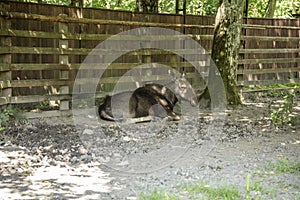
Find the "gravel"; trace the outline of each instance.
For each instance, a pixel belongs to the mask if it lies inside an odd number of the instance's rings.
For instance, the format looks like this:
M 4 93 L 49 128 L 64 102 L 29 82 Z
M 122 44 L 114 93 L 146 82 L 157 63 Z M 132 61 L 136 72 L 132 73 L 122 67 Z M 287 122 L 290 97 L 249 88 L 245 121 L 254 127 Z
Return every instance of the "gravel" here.
M 24 124 L 13 124 L 0 133 L 1 144 L 0 149 L 0 199 L 120 199 L 137 199 L 141 193 L 148 193 L 156 189 L 172 192 L 182 199 L 189 199 L 188 194 L 180 189 L 185 184 L 193 184 L 199 181 L 205 181 L 212 185 L 218 186 L 225 183 L 236 186 L 245 198 L 245 188 L 247 176 L 251 175 L 253 181 L 261 183 L 266 191 L 273 191 L 276 199 L 294 199 L 300 196 L 299 187 L 300 183 L 299 174 L 277 173 L 264 169 L 271 162 L 276 162 L 284 158 L 299 162 L 300 138 L 299 125 L 283 127 L 277 127 L 271 124 L 267 107 L 254 104 L 249 104 L 236 108 L 232 108 L 220 115 L 225 118 L 214 117 L 208 112 L 203 112 L 198 117 L 186 116 L 179 122 L 175 122 L 164 120 L 157 120 L 150 123 L 122 124 L 101 121 L 96 127 L 87 125 L 89 119 L 83 116 L 82 125 L 74 125 L 71 117 L 67 119 L 56 118 L 36 119 L 30 120 Z M 257 191 L 251 191 L 252 196 L 268 199 L 268 196 Z

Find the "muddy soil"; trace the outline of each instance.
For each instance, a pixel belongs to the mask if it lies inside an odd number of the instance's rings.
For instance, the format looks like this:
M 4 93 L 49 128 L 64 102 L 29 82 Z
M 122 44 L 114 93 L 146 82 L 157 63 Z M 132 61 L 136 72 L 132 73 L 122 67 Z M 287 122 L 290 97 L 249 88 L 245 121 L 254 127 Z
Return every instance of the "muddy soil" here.
M 213 114 L 202 110 L 197 116 L 186 114 L 180 122 L 174 122 L 158 119 L 145 123 L 119 123 L 100 121 L 90 113 L 84 113 L 77 116 L 75 125 L 72 116 L 39 118 L 30 119 L 24 124 L 13 124 L 0 133 L 1 138 L 0 155 L 0 199 L 138 199 L 141 193 L 148 193 L 154 189 L 170 191 L 177 195 L 181 199 L 190 199 L 187 193 L 180 189 L 183 184 L 204 181 L 215 186 L 227 184 L 237 187 L 242 195 L 242 199 L 246 198 L 245 188 L 247 176 L 251 174 L 251 181 L 261 184 L 266 192 L 258 191 L 251 191 L 251 196 L 269 200 L 271 194 L 273 199 L 296 199 L 300 197 L 300 172 L 295 174 L 277 172 L 267 168 L 271 163 L 275 163 L 281 160 L 300 162 L 300 124 L 298 119 L 294 124 L 281 127 L 274 126 L 269 117 L 269 102 L 257 103 L 253 102 L 234 108 L 229 108 L 226 112 Z M 300 107 L 297 101 L 294 106 L 294 116 L 299 119 Z

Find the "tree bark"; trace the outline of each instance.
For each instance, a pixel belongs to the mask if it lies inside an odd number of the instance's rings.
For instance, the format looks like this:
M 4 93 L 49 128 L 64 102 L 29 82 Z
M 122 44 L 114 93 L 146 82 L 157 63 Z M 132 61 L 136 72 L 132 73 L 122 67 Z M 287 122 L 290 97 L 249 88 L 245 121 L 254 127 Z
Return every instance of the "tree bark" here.
M 220 5 L 218 11 L 215 21 L 214 40 L 213 38 L 212 56 L 211 54 L 212 59 L 215 63 L 218 69 L 223 81 L 225 89 L 227 102 L 229 104 L 236 105 L 241 104 L 241 100 L 237 88 L 237 80 L 236 73 L 238 62 L 238 54 L 240 45 L 241 31 L 243 16 L 244 0 L 222 0 Z M 208 83 L 212 85 L 211 88 L 216 88 L 216 92 L 219 85 L 214 85 L 215 77 L 217 72 L 210 70 L 209 74 Z M 215 91 L 205 91 L 202 98 L 208 98 L 210 93 Z
M 274 16 L 275 11 L 276 7 L 276 0 L 269 0 L 268 3 L 266 10 L 266 12 L 265 17 L 268 18 L 273 18 Z
M 136 12 L 151 13 L 158 13 L 158 0 L 136 0 Z

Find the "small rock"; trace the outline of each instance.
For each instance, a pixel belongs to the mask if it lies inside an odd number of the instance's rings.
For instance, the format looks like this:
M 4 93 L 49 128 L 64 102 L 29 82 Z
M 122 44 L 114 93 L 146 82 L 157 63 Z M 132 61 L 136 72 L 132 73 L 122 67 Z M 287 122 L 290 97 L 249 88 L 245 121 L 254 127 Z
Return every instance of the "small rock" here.
M 93 135 L 94 134 L 93 130 L 89 129 L 86 129 L 83 131 L 83 135 Z

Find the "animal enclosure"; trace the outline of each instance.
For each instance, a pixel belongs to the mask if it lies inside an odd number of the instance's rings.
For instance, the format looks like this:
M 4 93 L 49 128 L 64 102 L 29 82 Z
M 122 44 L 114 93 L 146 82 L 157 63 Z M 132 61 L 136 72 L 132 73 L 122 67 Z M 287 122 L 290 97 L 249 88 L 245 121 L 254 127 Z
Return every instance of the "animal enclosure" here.
M 99 9 L 81 8 L 41 4 L 10 2 L 0 2 L 0 36 L 1 40 L 0 53 L 0 105 L 30 103 L 48 101 L 60 101 L 61 109 L 68 109 L 72 94 L 74 82 L 77 73 L 82 63 L 86 57 L 98 44 L 116 34 L 139 27 L 159 27 L 171 29 L 181 32 L 197 41 L 209 53 L 212 46 L 214 23 L 214 17 L 198 16 L 189 16 L 158 14 L 147 14 Z M 295 82 L 300 80 L 300 19 L 244 19 L 239 64 L 237 75 L 238 84 L 242 86 Z M 192 65 L 174 53 L 158 49 L 146 49 L 147 45 L 144 49 L 128 52 L 116 59 L 105 71 L 99 82 L 96 93 L 96 97 L 102 97 L 112 91 L 117 81 L 130 70 L 145 63 L 158 63 L 172 67 L 178 71 L 187 73 L 187 78 L 195 89 L 201 89 L 204 83 Z M 165 79 L 164 74 L 160 74 L 161 71 L 151 70 L 151 74 L 145 74 L 145 81 Z M 98 79 L 92 76 L 81 79 L 83 90 L 93 78 Z M 201 65 L 204 69 L 210 65 L 209 60 L 204 59 Z M 127 81 L 132 82 L 130 76 Z

